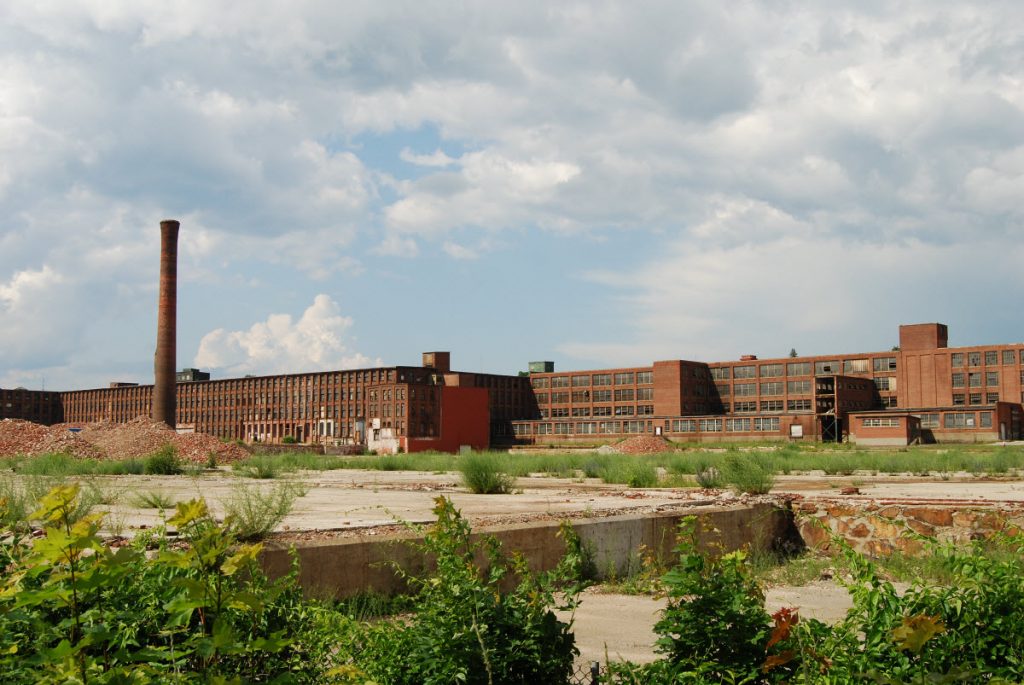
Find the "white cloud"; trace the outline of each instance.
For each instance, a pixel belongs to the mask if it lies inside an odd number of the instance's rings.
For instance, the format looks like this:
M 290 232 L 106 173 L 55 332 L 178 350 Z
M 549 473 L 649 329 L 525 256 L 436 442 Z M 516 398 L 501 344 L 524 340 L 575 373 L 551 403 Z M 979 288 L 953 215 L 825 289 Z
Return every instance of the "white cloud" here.
M 414 153 L 408 148 L 403 148 L 399 156 L 403 161 L 419 166 L 432 167 L 446 167 L 456 163 L 456 159 L 449 156 L 442 149 L 437 149 L 432 153 L 423 155 Z
M 479 253 L 475 250 L 454 242 L 449 241 L 444 243 L 443 248 L 444 252 L 454 259 L 463 260 L 474 260 L 479 258 Z
M 193 363 L 198 367 L 211 369 L 226 375 L 292 373 L 306 371 L 358 368 L 382 365 L 381 359 L 374 359 L 350 349 L 352 318 L 341 315 L 337 303 L 326 294 L 319 294 L 297 321 L 288 314 L 271 314 L 266 321 L 253 324 L 248 330 L 240 331 L 213 330 L 202 337 Z

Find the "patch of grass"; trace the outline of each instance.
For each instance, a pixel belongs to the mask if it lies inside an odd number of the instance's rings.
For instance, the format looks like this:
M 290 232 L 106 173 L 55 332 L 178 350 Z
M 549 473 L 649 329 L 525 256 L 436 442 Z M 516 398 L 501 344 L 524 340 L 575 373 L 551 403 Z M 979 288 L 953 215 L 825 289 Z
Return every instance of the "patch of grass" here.
M 291 481 L 285 481 L 270 487 L 264 487 L 256 484 L 241 482 L 232 488 L 231 494 L 222 502 L 225 513 L 225 523 L 237 536 L 240 540 L 253 540 L 265 537 L 284 519 L 294 506 L 295 501 L 305 495 L 307 490 L 302 484 Z
M 604 469 L 601 474 L 601 478 L 607 483 L 622 484 L 635 488 L 650 488 L 658 486 L 658 476 L 656 468 L 651 464 L 638 459 L 630 459 L 626 461 L 614 462 Z
M 333 605 L 336 610 L 357 621 L 368 621 L 397 615 L 409 612 L 416 606 L 416 598 L 407 594 L 387 595 L 374 591 L 364 591 L 343 599 L 337 600 Z
M 717 466 L 705 462 L 701 462 L 697 466 L 695 474 L 695 478 L 700 487 L 710 489 L 719 489 L 725 486 L 725 481 L 720 470 Z
M 172 445 L 165 445 L 146 457 L 144 461 L 143 473 L 150 475 L 176 475 L 182 473 L 182 466 L 178 456 L 176 448 Z
M 760 584 L 771 586 L 803 586 L 820 579 L 825 571 L 835 565 L 836 559 L 807 552 L 796 556 L 786 556 L 772 551 L 755 551 L 749 555 L 748 560 L 753 574 Z
M 17 476 L 5 475 L 0 477 L 0 522 L 14 529 L 24 529 L 28 527 L 32 514 L 36 511 L 38 501 L 53 488 L 63 483 L 62 479 L 46 476 Z M 74 509 L 70 512 L 69 520 L 76 522 L 89 513 L 99 504 L 109 498 L 109 494 L 93 483 L 87 481 L 80 484 L 79 496 L 76 500 Z
M 287 465 L 281 459 L 275 458 L 269 455 L 262 455 L 260 456 L 254 456 L 233 465 L 233 470 L 243 476 L 256 479 L 274 479 L 284 470 L 295 470 L 293 469 L 286 469 Z
M 488 453 L 472 453 L 461 456 L 458 466 L 462 477 L 463 485 L 472 492 L 476 494 L 505 494 L 510 493 L 514 485 L 514 478 L 504 470 L 504 465 L 495 455 Z
M 168 495 L 159 491 L 153 490 L 151 491 L 143 491 L 136 494 L 132 501 L 132 505 L 141 509 L 147 509 L 168 510 L 175 506 L 175 500 Z

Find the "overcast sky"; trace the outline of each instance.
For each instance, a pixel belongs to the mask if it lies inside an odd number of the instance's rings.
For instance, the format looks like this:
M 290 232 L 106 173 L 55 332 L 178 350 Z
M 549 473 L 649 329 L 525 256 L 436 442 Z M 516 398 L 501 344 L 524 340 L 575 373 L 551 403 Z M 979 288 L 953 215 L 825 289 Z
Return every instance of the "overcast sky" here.
M 542 358 L 562 369 L 647 364 L 656 359 L 723 360 L 747 353 L 763 356 L 885 350 L 896 344 L 899 323 L 945 321 L 953 345 L 1019 342 L 1024 281 L 1024 2 L 913 1 L 757 2 L 245 2 L 0 0 L 0 387 L 71 389 L 152 379 L 160 219 L 181 220 L 177 366 L 197 366 L 225 376 L 418 363 L 422 350 L 451 350 L 456 369 L 513 373 Z

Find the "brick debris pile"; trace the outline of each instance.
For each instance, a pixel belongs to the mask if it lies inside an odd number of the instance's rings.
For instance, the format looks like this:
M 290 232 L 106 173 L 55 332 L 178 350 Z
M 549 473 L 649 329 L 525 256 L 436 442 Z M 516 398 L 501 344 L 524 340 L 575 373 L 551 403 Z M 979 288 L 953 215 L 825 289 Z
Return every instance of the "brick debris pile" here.
M 641 435 L 629 438 L 615 445 L 615 449 L 620 453 L 625 454 L 652 454 L 670 451 L 673 449 L 670 443 L 661 437 Z
M 55 452 L 62 452 L 77 458 L 116 459 L 128 459 L 144 457 L 169 444 L 174 446 L 183 462 L 206 463 L 211 452 L 218 464 L 229 463 L 249 457 L 249 451 L 235 443 L 224 443 L 215 437 L 203 434 L 178 434 L 161 423 L 155 423 L 144 416 L 125 423 L 98 422 L 84 425 L 79 433 L 72 432 L 66 423 L 48 427 L 21 420 L 0 420 L 0 457 L 31 456 Z

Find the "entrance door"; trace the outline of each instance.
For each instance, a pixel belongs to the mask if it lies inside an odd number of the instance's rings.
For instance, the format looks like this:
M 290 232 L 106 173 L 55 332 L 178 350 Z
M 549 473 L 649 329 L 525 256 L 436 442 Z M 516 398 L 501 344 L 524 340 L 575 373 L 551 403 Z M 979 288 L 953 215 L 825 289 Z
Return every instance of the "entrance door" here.
M 833 415 L 824 415 L 819 417 L 821 429 L 820 433 L 822 442 L 841 442 L 842 437 L 841 432 L 841 424 L 837 417 Z

